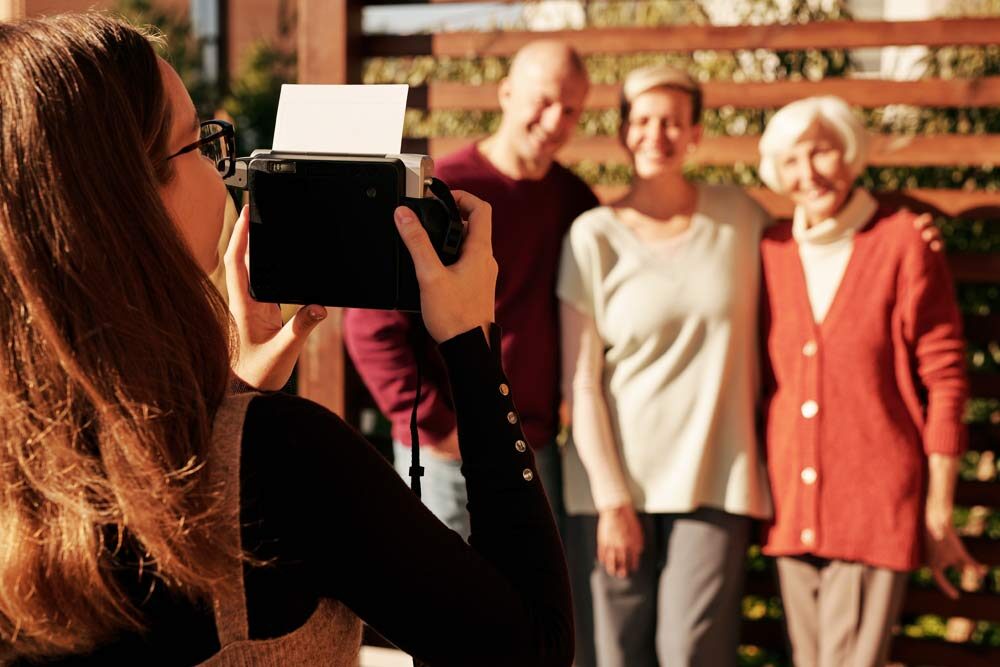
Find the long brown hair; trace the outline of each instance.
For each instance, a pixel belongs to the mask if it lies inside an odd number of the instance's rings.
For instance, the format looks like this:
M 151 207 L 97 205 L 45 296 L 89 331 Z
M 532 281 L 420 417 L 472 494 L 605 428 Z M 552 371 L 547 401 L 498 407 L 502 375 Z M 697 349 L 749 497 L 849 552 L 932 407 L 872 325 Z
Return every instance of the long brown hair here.
M 214 414 L 227 388 L 229 345 L 224 304 L 187 249 L 159 198 L 157 187 L 171 178 L 166 155 L 171 120 L 154 50 L 147 35 L 116 18 L 90 13 L 0 24 L 0 542 L 0 635 L 6 655 L 43 656 L 88 651 L 126 628 L 141 629 L 143 620 L 116 582 L 117 550 L 127 544 L 157 579 L 195 598 L 203 597 L 223 575 L 228 559 L 211 541 L 215 495 L 200 475 Z

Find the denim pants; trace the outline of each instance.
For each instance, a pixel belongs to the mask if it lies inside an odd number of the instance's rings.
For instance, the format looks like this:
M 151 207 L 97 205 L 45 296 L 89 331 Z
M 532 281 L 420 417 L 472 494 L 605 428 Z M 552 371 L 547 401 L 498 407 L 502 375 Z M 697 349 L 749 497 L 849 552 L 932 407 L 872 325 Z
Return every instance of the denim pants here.
M 421 454 L 421 464 L 424 468 L 424 474 L 421 479 L 422 503 L 443 523 L 467 540 L 470 533 L 469 515 L 467 509 L 467 492 L 464 478 L 461 473 L 461 461 L 444 459 L 423 450 Z M 557 444 L 551 443 L 534 453 L 538 473 L 550 502 L 557 527 L 561 533 L 563 515 L 561 461 Z M 398 474 L 409 484 L 409 470 L 411 463 L 411 448 L 395 440 L 393 446 L 394 466 Z

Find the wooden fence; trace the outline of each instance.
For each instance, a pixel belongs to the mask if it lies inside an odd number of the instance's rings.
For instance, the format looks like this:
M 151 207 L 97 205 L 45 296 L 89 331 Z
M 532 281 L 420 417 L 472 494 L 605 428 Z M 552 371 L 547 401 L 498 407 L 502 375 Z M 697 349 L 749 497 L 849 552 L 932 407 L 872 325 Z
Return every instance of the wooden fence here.
M 424 55 L 457 57 L 510 56 L 525 43 L 543 36 L 562 38 L 584 54 L 631 54 L 641 52 L 759 49 L 803 50 L 916 45 L 933 46 L 969 45 L 988 46 L 1000 43 L 1000 19 L 961 19 L 895 22 L 869 21 L 818 22 L 806 24 L 723 27 L 698 25 L 673 27 L 588 29 L 553 32 L 468 32 L 407 36 L 360 34 L 361 6 L 390 2 L 299 0 L 300 81 L 313 83 L 359 82 L 363 58 Z M 942 107 L 984 107 L 1000 105 L 1000 76 L 971 80 L 937 79 L 894 81 L 839 79 L 761 83 L 712 82 L 705 85 L 705 107 L 774 108 L 801 97 L 832 93 L 866 109 L 894 104 Z M 1000 162 L 1000 135 L 938 135 L 909 136 L 877 135 L 871 162 L 877 166 L 984 166 Z M 300 373 L 300 390 L 354 420 L 367 399 L 356 377 L 344 360 L 337 315 L 330 317 L 303 357 Z M 1000 487 L 995 456 L 1000 448 L 1000 410 L 995 407 L 987 422 L 971 425 L 972 449 L 981 453 L 978 478 L 959 482 L 956 504 L 1000 510 Z M 892 647 L 893 659 L 910 664 L 974 667 L 1000 664 L 1000 647 L 897 636 Z M 913 205 L 950 217 L 983 220 L 992 225 L 1000 225 L 1000 192 L 980 190 L 916 189 L 896 194 Z M 986 590 L 964 594 L 957 602 L 932 589 L 913 586 L 906 599 L 905 616 L 932 614 L 1000 623 L 1000 594 Z M 496 85 L 432 83 L 411 90 L 409 106 L 426 110 L 496 110 Z M 756 164 L 756 137 L 707 137 L 692 158 L 699 163 L 715 165 Z M 1000 255 L 966 252 L 949 255 L 956 282 L 1000 284 Z M 559 155 L 567 165 L 584 160 L 609 164 L 624 162 L 625 156 L 614 137 L 577 137 Z M 782 652 L 784 644 L 779 620 L 747 620 L 742 643 Z M 965 315 L 965 332 L 970 342 L 985 347 L 1000 340 L 1000 312 Z M 405 148 L 439 157 L 472 140 L 467 137 L 407 140 Z M 1000 568 L 1000 540 L 974 534 L 966 539 L 975 558 Z M 1000 374 L 975 372 L 971 379 L 975 398 L 1000 399 Z M 612 109 L 617 103 L 617 86 L 595 85 L 587 101 L 588 109 Z M 768 598 L 777 595 L 770 573 L 750 573 L 747 593 Z M 790 215 L 789 203 L 761 188 L 750 192 L 778 218 Z M 621 188 L 597 187 L 602 198 L 615 195 Z

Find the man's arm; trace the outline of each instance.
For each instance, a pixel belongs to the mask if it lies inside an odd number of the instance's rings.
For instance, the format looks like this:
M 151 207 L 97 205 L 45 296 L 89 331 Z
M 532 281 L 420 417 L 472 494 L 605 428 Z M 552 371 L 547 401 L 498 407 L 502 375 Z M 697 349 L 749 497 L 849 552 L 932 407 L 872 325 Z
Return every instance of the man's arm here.
M 344 337 L 346 348 L 362 379 L 380 409 L 392 423 L 393 438 L 410 445 L 409 421 L 416 391 L 417 349 L 422 358 L 423 372 L 418 427 L 421 444 L 447 451 L 457 449 L 456 424 L 448 386 L 440 383 L 441 360 L 422 325 L 406 314 L 392 311 L 349 309 L 344 313 Z M 455 447 L 448 446 L 454 440 Z

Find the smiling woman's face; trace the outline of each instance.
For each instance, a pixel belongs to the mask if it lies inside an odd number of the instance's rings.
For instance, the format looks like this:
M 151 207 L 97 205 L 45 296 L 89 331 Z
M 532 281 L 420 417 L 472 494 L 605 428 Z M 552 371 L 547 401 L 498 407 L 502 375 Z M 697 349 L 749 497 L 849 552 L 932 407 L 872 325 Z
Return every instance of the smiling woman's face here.
M 632 101 L 622 136 L 625 145 L 632 157 L 636 175 L 643 178 L 651 178 L 663 172 L 680 172 L 689 147 L 697 144 L 700 137 L 700 127 L 692 124 L 691 94 L 665 87 L 656 87 L 641 93 Z
M 218 265 L 218 246 L 224 219 L 226 190 L 220 174 L 213 163 L 198 150 L 193 150 L 170 159 L 172 175 L 169 181 L 160 187 L 160 196 L 172 220 L 181 233 L 190 250 L 200 267 L 209 273 Z M 171 155 L 199 138 L 200 130 L 196 110 L 180 78 L 170 65 L 160 58 L 159 65 L 167 100 L 172 114 L 172 125 L 167 155 Z
M 853 182 L 850 170 L 844 159 L 844 149 L 837 133 L 817 119 L 799 138 L 791 148 L 776 157 L 777 176 L 782 189 L 796 205 L 803 208 L 808 222 L 814 224 L 832 216 L 844 205 L 850 193 Z

